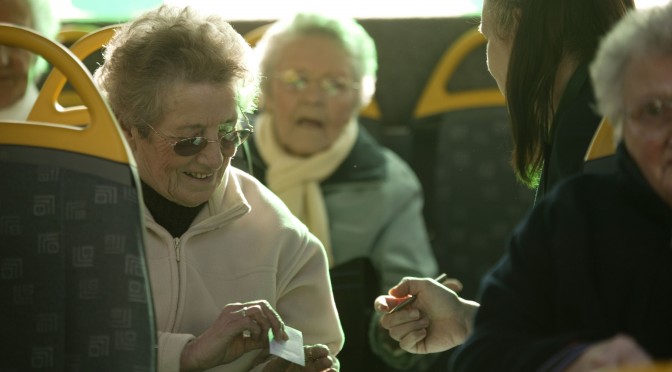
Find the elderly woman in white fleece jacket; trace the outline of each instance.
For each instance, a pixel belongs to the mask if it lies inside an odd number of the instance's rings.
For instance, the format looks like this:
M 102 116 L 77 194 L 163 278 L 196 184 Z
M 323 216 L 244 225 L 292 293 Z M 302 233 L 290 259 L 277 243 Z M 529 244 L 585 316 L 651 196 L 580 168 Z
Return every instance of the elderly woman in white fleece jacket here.
M 277 197 L 253 178 L 229 165 L 232 156 L 252 130 L 243 123 L 244 114 L 252 109 L 258 81 L 249 62 L 250 46 L 220 17 L 199 15 L 192 9 L 163 6 L 144 14 L 122 27 L 106 48 L 104 65 L 94 75 L 117 117 L 136 160 L 143 191 L 147 255 L 159 336 L 158 355 L 159 371 L 322 371 L 339 369 L 336 355 L 343 345 L 343 335 L 331 292 L 326 255 L 320 243 Z M 272 330 L 276 338 L 287 339 L 285 324 L 302 332 L 306 357 L 305 368 L 268 354 L 268 329 Z

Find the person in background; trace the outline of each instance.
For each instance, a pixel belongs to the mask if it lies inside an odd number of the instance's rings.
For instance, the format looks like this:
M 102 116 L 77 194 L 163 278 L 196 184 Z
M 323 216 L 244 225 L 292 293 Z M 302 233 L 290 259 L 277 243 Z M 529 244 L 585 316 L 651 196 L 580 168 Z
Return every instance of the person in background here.
M 158 363 L 160 371 L 333 371 L 339 369 L 336 355 L 342 347 L 343 337 L 330 286 L 326 254 L 320 243 L 274 194 L 249 175 L 229 165 L 238 147 L 252 131 L 245 121 L 245 114 L 253 109 L 258 89 L 258 78 L 251 48 L 235 30 L 219 16 L 201 14 L 192 9 L 165 5 L 142 14 L 119 29 L 104 51 L 104 63 L 93 75 L 116 116 L 135 159 L 142 186 L 146 252 L 158 332 Z M 306 358 L 305 368 L 268 354 L 268 330 L 272 329 L 275 338 L 287 340 L 286 325 L 302 331 Z
M 48 66 L 45 60 L 37 57 L 25 49 L 0 45 L 0 120 L 25 120 L 30 112 L 38 95 L 38 89 L 36 85 L 39 76 L 45 72 Z M 29 28 L 51 39 L 55 39 L 60 27 L 60 23 L 53 12 L 51 2 L 47 0 L 0 0 L 0 22 L 5 22 Z
M 359 111 L 371 101 L 375 90 L 377 57 L 374 41 L 355 19 L 334 17 L 313 13 L 300 13 L 274 23 L 264 34 L 255 49 L 259 56 L 262 76 L 261 110 L 255 121 L 255 133 L 250 143 L 253 173 L 286 203 L 289 208 L 324 244 L 328 252 L 336 303 L 344 325 L 346 343 L 339 357 L 342 366 L 348 371 L 367 370 L 426 368 L 435 357 L 420 357 L 404 352 L 379 324 L 369 304 L 375 297 L 405 276 L 436 275 L 437 264 L 430 246 L 422 216 L 422 188 L 409 166 L 394 153 L 378 144 L 358 121 Z
M 454 355 L 453 371 L 589 371 L 672 362 L 672 348 L 670 344 L 672 304 L 672 252 L 670 248 L 672 219 L 672 2 L 665 6 L 632 12 L 625 16 L 604 39 L 590 68 L 599 112 L 613 122 L 617 143 L 617 170 L 608 174 L 584 174 L 565 180 L 541 201 L 518 227 L 509 243 L 509 251 L 484 279 L 482 304 L 476 316 L 473 333 Z M 657 370 L 670 370 L 670 363 Z
M 626 12 L 634 7 L 634 0 L 571 0 L 546 2 L 534 0 L 484 0 L 480 30 L 487 40 L 487 61 L 488 69 L 506 98 L 513 139 L 512 165 L 520 181 L 537 189 L 537 201 L 562 180 L 582 172 L 585 154 L 602 117 L 594 111 L 595 99 L 588 72 L 588 65 L 595 55 L 599 41 Z M 381 322 L 395 340 L 399 340 L 403 349 L 413 352 L 424 353 L 446 350 L 462 343 L 471 331 L 473 319 L 478 307 L 478 302 L 462 299 L 455 292 L 435 281 L 419 278 L 405 278 L 386 295 L 375 300 L 374 307 L 380 312 L 384 312 L 410 294 L 417 295 L 418 299 L 408 310 L 416 310 L 425 315 L 418 318 L 416 311 L 402 311 L 382 316 Z

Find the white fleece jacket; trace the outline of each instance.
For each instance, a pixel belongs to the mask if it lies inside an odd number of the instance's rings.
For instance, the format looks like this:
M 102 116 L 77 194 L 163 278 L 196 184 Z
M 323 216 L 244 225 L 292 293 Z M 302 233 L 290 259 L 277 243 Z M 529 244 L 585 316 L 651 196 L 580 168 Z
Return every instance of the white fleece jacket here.
M 146 231 L 146 248 L 159 341 L 158 362 L 160 372 L 179 371 L 180 355 L 185 344 L 210 326 L 220 313 L 222 307 L 229 303 L 265 299 L 276 309 L 286 324 L 303 332 L 304 344 L 322 343 L 328 346 L 334 356 L 342 347 L 344 339 L 332 294 L 325 251 L 321 244 L 273 193 L 255 179 L 235 168 L 230 167 L 225 173 L 222 182 L 188 230 L 179 238 L 174 238 L 162 227 L 155 222 L 148 210 L 144 208 Z M 214 368 L 209 371 L 249 371 L 257 350 L 244 355 L 232 363 Z

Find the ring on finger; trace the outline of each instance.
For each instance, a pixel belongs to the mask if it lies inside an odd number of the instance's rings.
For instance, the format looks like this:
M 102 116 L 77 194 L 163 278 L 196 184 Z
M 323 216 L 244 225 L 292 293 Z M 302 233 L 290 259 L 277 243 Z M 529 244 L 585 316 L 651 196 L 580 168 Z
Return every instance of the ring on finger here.
M 242 332 L 242 336 L 245 338 L 249 338 L 251 337 L 251 333 L 250 330 L 246 329 Z

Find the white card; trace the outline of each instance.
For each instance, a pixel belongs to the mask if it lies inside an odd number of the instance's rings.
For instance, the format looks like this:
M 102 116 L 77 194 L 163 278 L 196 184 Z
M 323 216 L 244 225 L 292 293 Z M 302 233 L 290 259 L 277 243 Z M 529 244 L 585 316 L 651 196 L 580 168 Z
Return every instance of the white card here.
M 269 333 L 270 353 L 301 366 L 305 366 L 305 356 L 303 346 L 303 339 L 301 331 L 285 325 L 285 330 L 289 338 L 287 341 L 280 340 L 273 337 L 272 330 L 269 329 Z

